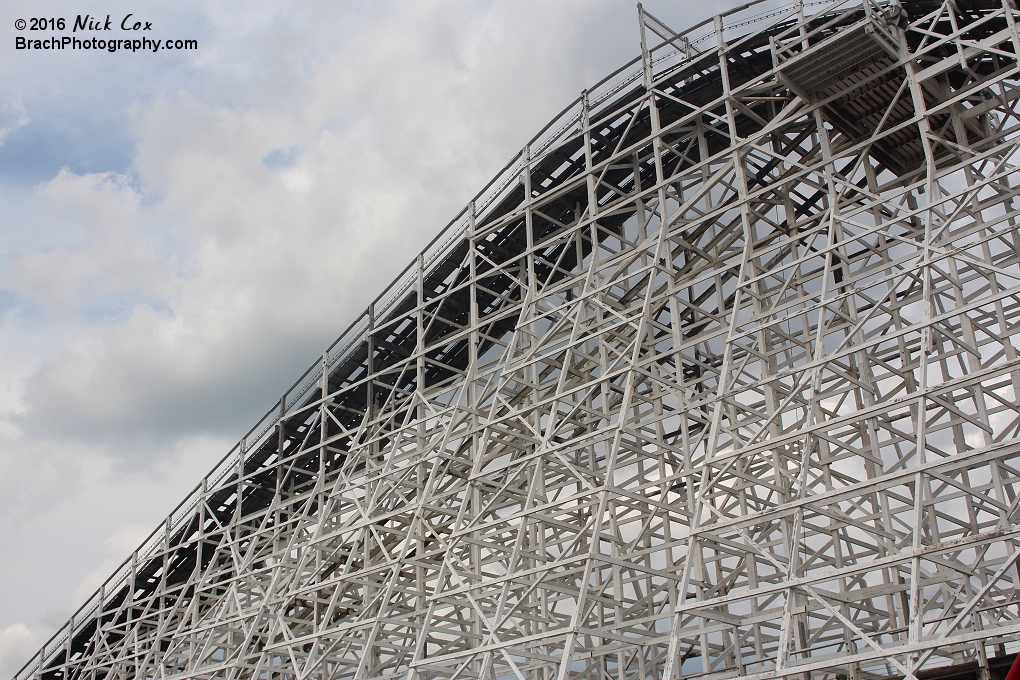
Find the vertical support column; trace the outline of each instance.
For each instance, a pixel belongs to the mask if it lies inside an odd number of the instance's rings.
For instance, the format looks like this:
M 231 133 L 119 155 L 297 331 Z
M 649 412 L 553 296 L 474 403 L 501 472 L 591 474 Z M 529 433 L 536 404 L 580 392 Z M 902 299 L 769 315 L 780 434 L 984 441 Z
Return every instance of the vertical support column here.
M 583 90 L 580 97 L 582 134 L 585 157 L 585 172 L 588 200 L 588 214 L 592 244 L 592 268 L 597 268 L 598 244 L 596 221 L 598 214 L 595 179 L 593 175 L 593 165 L 591 151 L 591 145 L 588 90 Z M 578 595 L 566 634 L 557 674 L 558 680 L 565 680 L 568 675 L 573 654 L 573 649 L 577 639 L 579 622 L 585 608 L 593 560 L 590 552 L 585 562 L 578 580 Z M 597 519 L 595 531 L 592 538 L 592 547 L 597 543 L 599 522 Z
M 244 462 L 247 450 L 246 443 L 246 437 L 242 437 L 239 441 L 235 474 L 237 478 L 235 492 L 236 496 L 235 501 L 234 514 L 232 525 L 235 531 L 239 525 L 242 510 L 241 505 L 243 488 Z
M 285 420 L 287 393 L 280 398 L 279 415 L 275 425 L 277 437 L 277 459 L 274 465 L 274 477 L 275 481 L 274 488 L 274 531 L 279 534 L 281 518 L 281 508 L 283 503 L 282 488 L 284 467 L 282 463 L 285 454 L 286 436 L 286 424 Z M 205 479 L 203 479 L 203 501 L 205 496 Z
M 662 148 L 660 116 L 654 92 L 654 75 L 651 54 L 647 48 L 646 21 L 645 15 L 642 5 L 638 4 L 643 73 L 643 79 L 649 112 L 651 129 L 654 162 L 656 171 L 656 181 L 659 186 L 658 194 L 660 203 L 659 207 L 661 223 L 665 224 L 666 220 L 665 193 L 665 188 L 662 184 L 664 177 L 662 162 Z
M 425 330 L 424 309 L 425 302 L 424 281 L 424 255 L 420 253 L 417 258 L 416 275 L 417 306 L 415 312 L 416 334 L 416 346 L 415 350 L 416 360 L 416 388 L 419 400 L 424 394 L 425 390 L 425 360 L 424 356 L 425 348 L 424 334 Z M 419 402 L 418 418 L 422 417 L 423 412 Z
M 61 665 L 63 669 L 63 676 L 61 677 L 67 678 L 69 674 L 71 654 L 71 645 L 75 629 L 74 614 L 72 613 L 66 625 L 67 627 L 67 634 L 64 645 L 64 663 Z M 160 617 L 162 620 L 162 615 Z
M 195 660 L 198 652 L 198 645 L 194 631 L 198 625 L 200 618 L 202 591 L 204 584 L 204 572 L 203 563 L 205 548 L 205 526 L 208 492 L 208 483 L 207 478 L 203 478 L 200 487 L 200 501 L 197 515 L 198 523 L 195 572 L 192 592 L 191 621 L 188 637 L 188 671 L 193 670 L 196 666 Z M 274 530 L 279 532 L 279 519 L 274 524 Z M 277 475 L 277 497 L 279 494 L 279 475 Z M 101 617 L 99 622 L 100 628 L 102 624 Z
M 375 326 L 376 316 L 373 302 L 369 305 L 367 313 L 366 347 L 367 351 L 366 364 L 366 403 L 364 417 L 364 422 L 370 422 L 375 416 L 375 404 L 376 396 L 375 392 L 374 341 Z
M 534 301 L 538 293 L 534 262 L 534 250 L 535 246 L 534 231 L 533 199 L 532 194 L 530 145 L 526 145 L 521 152 L 523 163 L 523 168 L 521 178 L 525 194 L 525 198 L 526 258 L 526 270 L 528 289 L 524 294 L 527 299 Z
M 580 97 L 581 107 L 581 120 L 585 159 L 585 175 L 587 188 L 588 208 L 588 215 L 591 226 L 593 242 L 593 253 L 597 253 L 597 243 L 595 221 L 598 216 L 597 191 L 596 179 L 593 172 L 593 163 L 591 151 L 591 141 L 589 99 L 587 90 L 583 90 Z
M 930 137 L 931 131 L 922 89 L 917 77 L 917 67 L 910 54 L 905 32 L 899 31 L 900 55 L 908 81 L 915 114 L 919 117 L 918 125 L 927 168 L 925 183 L 926 206 L 923 212 L 923 233 L 921 245 L 922 309 L 917 390 L 918 394 L 915 409 L 915 448 L 914 465 L 919 468 L 926 461 L 926 422 L 929 355 L 933 348 L 932 330 L 931 267 L 930 241 L 933 215 L 931 206 L 936 199 L 934 194 L 936 187 L 935 176 L 936 168 Z M 921 538 L 923 526 L 926 481 L 920 469 L 914 476 L 913 523 L 911 570 L 909 608 L 909 642 L 913 647 L 920 644 L 923 617 L 921 572 L 919 552 L 922 546 Z M 907 657 L 906 680 L 914 680 L 919 653 L 914 651 Z
M 323 353 L 321 360 L 320 393 L 321 397 L 319 410 L 320 430 L 318 473 L 315 486 L 317 499 L 317 508 L 319 512 L 326 507 L 327 497 L 325 478 L 327 452 L 328 426 L 329 415 L 328 408 L 329 380 L 329 351 Z
M 475 201 L 470 201 L 468 209 L 468 228 L 467 232 L 468 248 L 469 281 L 468 285 L 469 295 L 469 361 L 468 375 L 472 376 L 477 362 L 480 337 L 477 296 L 478 287 L 477 278 L 476 210 Z M 468 387 L 469 403 L 472 409 L 476 407 L 474 382 L 469 382 Z

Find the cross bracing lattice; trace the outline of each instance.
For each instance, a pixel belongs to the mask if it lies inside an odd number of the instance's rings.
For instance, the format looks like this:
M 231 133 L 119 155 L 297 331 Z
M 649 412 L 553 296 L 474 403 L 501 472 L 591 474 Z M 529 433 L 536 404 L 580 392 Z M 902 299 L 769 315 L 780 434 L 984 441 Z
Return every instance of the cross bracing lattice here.
M 987 680 L 989 661 L 1019 648 L 1020 363 L 1015 342 L 1020 323 L 1018 10 L 1009 1 L 866 2 L 733 11 L 678 35 L 639 7 L 642 56 L 590 90 L 540 133 L 325 354 L 20 673 L 17 678 L 787 678 L 836 680 L 923 676 L 933 668 L 970 663 Z

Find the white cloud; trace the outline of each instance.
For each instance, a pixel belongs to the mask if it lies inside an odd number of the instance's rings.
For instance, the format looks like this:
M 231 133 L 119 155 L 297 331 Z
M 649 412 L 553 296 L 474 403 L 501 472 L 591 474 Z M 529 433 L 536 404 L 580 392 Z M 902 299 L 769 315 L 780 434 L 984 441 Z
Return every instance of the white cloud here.
M 11 677 L 20 669 L 24 662 L 34 654 L 42 640 L 22 623 L 14 623 L 0 630 L 0 676 Z
M 2 147 L 7 136 L 12 132 L 28 124 L 30 120 L 27 109 L 22 99 L 19 97 L 13 101 L 6 105 L 0 105 L 0 147 Z
M 3 274 L 3 284 L 60 313 L 89 309 L 102 302 L 103 296 L 111 294 L 137 294 L 156 289 L 164 283 L 165 273 L 140 232 L 137 217 L 139 196 L 129 185 L 129 177 L 112 173 L 77 175 L 64 168 L 49 182 L 39 189 L 39 194 L 58 220 L 76 222 L 85 232 L 83 242 L 44 250 L 29 250 L 9 262 Z

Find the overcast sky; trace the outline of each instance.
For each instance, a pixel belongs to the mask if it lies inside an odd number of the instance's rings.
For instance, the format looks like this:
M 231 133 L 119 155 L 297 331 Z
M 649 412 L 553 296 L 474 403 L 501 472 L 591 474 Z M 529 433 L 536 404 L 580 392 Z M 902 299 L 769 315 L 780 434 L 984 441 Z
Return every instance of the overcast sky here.
M 5 0 L 0 6 L 0 676 L 10 678 L 319 354 L 530 137 L 587 87 L 639 53 L 636 9 L 630 0 L 494 0 L 474 2 L 158 2 Z M 55 34 L 16 29 L 16 19 L 111 17 L 114 27 L 129 13 L 153 26 L 147 37 L 197 39 L 197 51 L 153 53 L 15 50 L 15 37 L 44 38 Z M 647 0 L 646 8 L 678 29 L 735 4 Z

